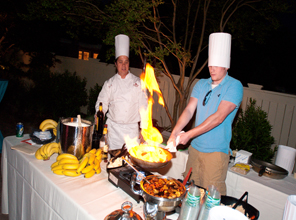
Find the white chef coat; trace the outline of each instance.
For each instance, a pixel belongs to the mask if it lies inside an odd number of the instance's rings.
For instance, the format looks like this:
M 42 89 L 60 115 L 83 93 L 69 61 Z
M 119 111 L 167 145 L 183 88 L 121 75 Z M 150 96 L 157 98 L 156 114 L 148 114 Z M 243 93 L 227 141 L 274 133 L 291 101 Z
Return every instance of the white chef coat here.
M 108 133 L 109 149 L 112 150 L 117 149 L 121 149 L 125 142 L 124 137 L 128 135 L 131 138 L 139 137 L 139 128 L 137 123 L 141 121 L 140 112 L 141 108 L 147 109 L 148 102 L 146 93 L 142 90 L 141 86 L 141 82 L 140 78 L 136 76 L 129 72 L 123 80 L 118 73 L 104 83 L 103 87 L 98 97 L 95 108 L 96 108 L 96 113 L 99 109 L 99 104 L 101 101 L 103 105 L 103 109 L 104 115 L 108 110 L 107 117 Z

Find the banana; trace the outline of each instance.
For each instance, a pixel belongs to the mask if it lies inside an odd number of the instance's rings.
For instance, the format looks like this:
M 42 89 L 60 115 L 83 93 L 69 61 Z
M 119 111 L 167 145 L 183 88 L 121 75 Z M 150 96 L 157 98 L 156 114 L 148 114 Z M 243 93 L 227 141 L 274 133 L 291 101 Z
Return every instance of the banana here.
M 94 166 L 94 164 L 92 164 L 87 166 L 83 169 L 82 169 L 81 173 L 85 173 L 84 174 L 89 172 L 89 171 L 93 170 Z
M 79 163 L 78 159 L 71 159 L 65 158 L 63 159 L 62 159 L 58 161 L 60 165 L 61 164 L 79 164 Z
M 63 169 L 63 165 L 58 165 L 51 168 L 52 171 L 60 169 Z
M 86 173 L 85 173 L 84 177 L 87 178 L 89 178 L 93 176 L 96 172 L 93 168 L 92 170 Z
M 61 169 L 56 169 L 58 170 L 53 170 L 53 174 L 54 173 L 58 175 L 64 175 L 63 172 L 65 170 Z
M 51 149 L 54 148 L 59 148 L 59 144 L 55 142 L 52 142 L 45 145 L 45 152 L 48 154 Z
M 53 125 L 55 127 L 57 127 L 58 123 L 52 119 L 47 119 L 43 121 L 42 121 L 39 127 L 40 130 L 43 130 L 41 129 L 45 126 L 44 125 L 49 123 Z
M 77 173 L 76 170 L 64 170 L 63 173 L 65 176 L 75 177 L 80 175 L 80 173 Z
M 102 154 L 102 150 L 100 148 L 98 149 L 97 149 L 95 154 L 96 156 L 96 157 Z
M 102 159 L 102 155 L 98 155 L 100 156 L 96 156 L 96 159 L 100 161 L 101 163 Z
M 44 146 L 44 151 L 49 158 L 53 153 L 58 153 L 59 151 L 59 144 L 54 142 L 50 143 L 49 143 L 45 145 Z
M 80 162 L 78 169 L 77 167 L 77 173 L 81 173 L 81 172 L 86 166 L 88 162 L 89 158 L 88 156 L 84 155 L 83 159 L 81 160 L 81 164 Z
M 68 164 L 63 164 L 62 168 L 63 166 L 63 169 L 67 170 L 65 169 L 70 170 L 75 170 L 75 173 L 77 169 L 79 165 L 80 164 L 75 164 L 71 163 L 73 164 L 70 163 Z
M 41 130 L 44 131 L 48 130 L 49 129 L 55 129 L 56 128 L 53 124 L 49 123 L 48 123 L 44 125 Z
M 96 157 L 94 164 L 94 168 L 92 169 L 97 170 L 100 166 L 100 162 Z
M 53 130 L 54 135 L 57 136 L 57 129 L 55 127 Z
M 91 150 L 87 153 L 95 154 L 97 150 L 95 148 Z
M 55 148 L 51 148 L 48 154 L 48 157 L 50 157 L 55 153 L 59 153 L 59 148 L 57 147 L 53 147 Z
M 36 150 L 38 151 L 35 152 L 35 158 L 39 160 L 43 160 L 43 157 L 40 152 L 40 148 Z
M 96 171 L 95 169 L 96 174 L 102 173 L 101 172 L 101 168 L 100 165 Z
M 89 153 L 89 157 L 88 164 L 91 165 L 94 163 L 95 158 L 95 154 L 91 153 Z
M 63 153 L 59 155 L 56 160 L 59 161 L 62 159 L 66 158 L 71 159 L 77 159 L 77 157 L 72 154 L 67 153 Z
M 51 168 L 55 167 L 55 166 L 59 165 L 59 161 L 54 162 L 51 166 Z
M 40 150 L 39 151 L 41 155 L 43 158 L 43 160 L 48 160 L 49 159 L 45 151 L 45 145 L 43 145 L 39 148 Z

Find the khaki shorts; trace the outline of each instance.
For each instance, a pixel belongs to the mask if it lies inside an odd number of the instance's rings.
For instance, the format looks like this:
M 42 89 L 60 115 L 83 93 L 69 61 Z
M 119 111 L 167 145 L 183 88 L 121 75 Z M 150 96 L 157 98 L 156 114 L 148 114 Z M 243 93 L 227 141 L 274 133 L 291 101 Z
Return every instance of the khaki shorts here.
M 190 180 L 193 179 L 195 184 L 201 187 L 206 188 L 210 185 L 214 185 L 219 191 L 222 195 L 226 195 L 226 186 L 225 181 L 227 173 L 229 161 L 229 155 L 221 152 L 206 153 L 202 153 L 190 146 L 189 149 L 189 155 L 184 176 L 189 172 L 190 167 L 192 167 L 192 171 L 191 175 Z

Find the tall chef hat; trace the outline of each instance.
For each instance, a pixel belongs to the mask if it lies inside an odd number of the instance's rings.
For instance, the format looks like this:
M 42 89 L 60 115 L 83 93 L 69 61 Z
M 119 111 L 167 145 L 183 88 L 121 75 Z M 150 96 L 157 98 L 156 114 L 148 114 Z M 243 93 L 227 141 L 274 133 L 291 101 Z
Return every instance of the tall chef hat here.
M 121 34 L 116 36 L 115 37 L 115 58 L 117 59 L 119 56 L 124 55 L 128 57 L 129 57 L 129 45 L 130 41 L 128 36 L 126 35 Z
M 218 33 L 214 33 L 210 34 L 209 38 L 209 42 L 208 57 L 209 57 L 208 62 L 208 66 L 216 66 L 228 68 L 230 67 L 230 63 L 231 45 L 231 35 L 227 33 L 219 32 Z

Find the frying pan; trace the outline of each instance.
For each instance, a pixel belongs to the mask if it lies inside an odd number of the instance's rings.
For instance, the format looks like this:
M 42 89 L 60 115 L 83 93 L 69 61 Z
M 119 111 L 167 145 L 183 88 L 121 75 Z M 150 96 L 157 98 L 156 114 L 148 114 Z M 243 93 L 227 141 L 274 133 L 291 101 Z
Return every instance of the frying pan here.
M 150 169 L 159 168 L 165 167 L 170 161 L 172 158 L 172 154 L 168 151 L 164 149 L 163 150 L 167 152 L 168 157 L 167 161 L 163 162 L 150 162 L 142 160 L 138 158 L 136 158 L 129 154 L 129 156 L 132 162 L 137 165 L 141 167 L 142 168 Z
M 131 159 L 132 163 L 144 169 L 149 169 L 160 168 L 164 167 L 169 163 L 172 158 L 173 157 L 171 153 L 165 149 L 163 149 L 166 153 L 168 156 L 168 157 L 167 161 L 163 162 L 150 162 L 142 160 L 138 158 L 136 158 L 129 154 L 125 143 L 122 147 L 121 152 L 117 155 L 111 158 L 113 159 L 113 160 L 118 158 L 119 157 L 127 155 Z
M 258 175 L 261 176 L 263 175 L 274 179 L 281 179 L 285 178 L 288 174 L 288 171 L 276 165 L 263 161 L 253 158 L 251 160 L 252 167 L 254 171 L 258 172 Z
M 253 220 L 257 220 L 259 218 L 259 214 L 260 214 L 258 210 L 248 203 L 244 201 L 240 201 L 237 206 L 242 205 L 245 210 L 245 212 L 244 214 L 249 218 Z M 222 194 L 221 199 L 221 203 L 226 206 L 235 204 L 239 199 L 233 197 L 227 196 L 223 196 Z

